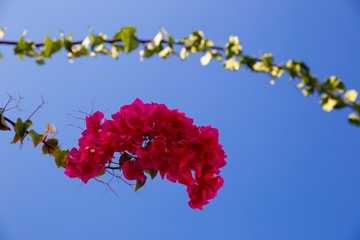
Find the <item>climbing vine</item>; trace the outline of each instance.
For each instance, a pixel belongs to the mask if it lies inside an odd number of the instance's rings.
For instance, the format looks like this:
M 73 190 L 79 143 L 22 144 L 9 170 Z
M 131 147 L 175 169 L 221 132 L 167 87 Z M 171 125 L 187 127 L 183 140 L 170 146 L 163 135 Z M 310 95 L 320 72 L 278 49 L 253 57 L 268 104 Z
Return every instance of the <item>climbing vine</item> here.
M 207 65 L 213 59 L 222 63 L 223 67 L 230 70 L 237 71 L 242 67 L 251 71 L 267 74 L 270 78 L 270 83 L 275 85 L 275 80 L 279 78 L 286 72 L 292 80 L 297 79 L 296 87 L 301 90 L 304 96 L 309 96 L 315 93 L 320 95 L 320 103 L 325 111 L 332 111 L 333 109 L 350 108 L 353 112 L 348 117 L 349 122 L 354 125 L 360 126 L 360 103 L 356 101 L 358 93 L 353 89 L 348 90 L 340 79 L 335 76 L 331 76 L 320 82 L 317 77 L 310 72 L 310 69 L 305 62 L 294 60 L 288 60 L 286 64 L 276 64 L 272 54 L 266 53 L 258 57 L 249 55 L 243 53 L 243 48 L 237 36 L 230 36 L 228 40 L 224 46 L 215 46 L 212 40 L 205 37 L 202 31 L 194 31 L 187 37 L 183 37 L 182 40 L 177 40 L 162 28 L 160 30 L 153 39 L 141 39 L 136 34 L 136 29 L 132 26 L 127 26 L 116 32 L 110 40 L 104 33 L 95 34 L 90 27 L 90 35 L 81 41 L 73 41 L 72 34 L 66 36 L 62 31 L 60 34 L 61 38 L 57 39 L 52 39 L 47 35 L 43 43 L 36 43 L 26 40 L 26 30 L 18 41 L 0 41 L 0 45 L 10 45 L 15 46 L 14 53 L 22 59 L 26 56 L 35 59 L 38 64 L 44 64 L 46 59 L 50 59 L 52 55 L 64 48 L 71 63 L 78 57 L 89 56 L 94 57 L 99 54 L 112 56 L 116 60 L 121 53 L 129 53 L 139 48 L 143 48 L 139 51 L 140 61 L 157 55 L 162 58 L 168 59 L 172 56 L 180 57 L 184 61 L 191 54 L 203 53 L 200 61 L 202 65 Z M 0 40 L 4 35 L 5 27 L 0 29 Z M 0 53 L 0 58 L 4 57 Z
M 200 209 L 217 195 L 218 190 L 223 186 L 223 181 L 219 170 L 226 165 L 226 156 L 218 139 L 218 130 L 208 126 L 194 126 L 192 120 L 176 110 L 170 110 L 163 104 L 145 104 L 138 99 L 134 103 L 122 107 L 118 113 L 112 115 L 112 119 L 105 119 L 103 113 L 97 112 L 86 117 L 86 129 L 79 140 L 79 147 L 68 150 L 62 150 L 59 145 L 59 140 L 51 136 L 57 131 L 53 124 L 48 124 L 42 134 L 32 129 L 31 115 L 24 121 L 19 117 L 15 122 L 4 115 L 11 100 L 0 109 L 0 130 L 9 132 L 11 126 L 15 133 L 12 144 L 18 143 L 23 144 L 25 137 L 30 136 L 35 147 L 42 144 L 42 153 L 53 156 L 58 168 L 65 168 L 65 174 L 72 178 L 79 178 L 86 184 L 91 178 L 105 183 L 98 178 L 106 173 L 118 179 L 136 181 L 135 192 L 142 187 L 149 176 L 152 180 L 160 171 L 161 177 L 187 186 L 187 191 L 190 199 L 189 206 L 195 209 Z M 71 63 L 77 58 L 87 56 L 108 55 L 115 59 L 121 54 L 126 54 L 138 49 L 141 62 L 156 55 L 167 60 L 173 56 L 185 60 L 192 54 L 201 53 L 200 64 L 206 66 L 213 60 L 220 62 L 225 69 L 237 71 L 241 68 L 255 72 L 268 74 L 271 85 L 285 73 L 293 80 L 297 80 L 296 87 L 301 90 L 304 96 L 319 94 L 322 109 L 329 112 L 335 109 L 350 108 L 353 112 L 348 117 L 349 123 L 360 127 L 360 102 L 356 101 L 358 94 L 355 89 L 347 89 L 342 81 L 334 75 L 320 81 L 310 72 L 310 68 L 303 61 L 289 60 L 284 64 L 276 64 L 272 54 L 267 53 L 256 56 L 244 54 L 242 46 L 237 36 L 230 36 L 224 46 L 217 46 L 200 31 L 195 31 L 179 40 L 168 34 L 163 28 L 152 39 L 142 39 L 138 37 L 134 26 L 127 26 L 116 32 L 110 39 L 103 33 L 96 34 L 90 28 L 90 35 L 81 41 L 73 41 L 72 34 L 66 35 L 62 31 L 58 40 L 46 36 L 44 42 L 36 43 L 26 39 L 26 31 L 17 42 L 1 40 L 0 45 L 14 46 L 14 54 L 23 59 L 27 57 L 35 59 L 36 63 L 42 65 L 56 53 L 64 49 Z M 4 37 L 5 28 L 0 28 L 0 39 Z M 44 99 L 42 103 L 34 113 L 44 104 Z

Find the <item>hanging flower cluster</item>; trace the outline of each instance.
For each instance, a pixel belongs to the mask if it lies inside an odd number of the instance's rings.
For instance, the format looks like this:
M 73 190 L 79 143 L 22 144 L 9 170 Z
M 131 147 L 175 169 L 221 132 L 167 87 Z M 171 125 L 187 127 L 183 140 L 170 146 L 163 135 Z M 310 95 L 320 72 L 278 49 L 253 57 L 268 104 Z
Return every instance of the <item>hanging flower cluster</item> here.
M 132 104 L 121 107 L 120 111 L 112 116 L 112 120 L 104 120 L 104 114 L 98 111 L 86 119 L 86 129 L 79 140 L 79 149 L 73 148 L 67 158 L 67 167 L 64 173 L 72 178 L 80 178 L 85 184 L 90 179 L 105 171 L 114 158 L 114 153 L 121 153 L 118 170 L 122 170 L 124 177 L 129 180 L 136 180 L 144 183 L 146 179 L 145 173 L 149 173 L 153 177 L 158 171 L 162 178 L 166 177 L 169 181 L 178 182 L 187 186 L 187 191 L 190 198 L 189 206 L 194 209 L 202 209 L 202 206 L 209 203 L 208 201 L 216 196 L 219 188 L 223 186 L 223 178 L 219 176 L 221 168 L 226 165 L 225 158 L 227 157 L 218 141 L 218 130 L 209 126 L 195 126 L 191 118 L 186 117 L 184 113 L 180 113 L 176 110 L 170 110 L 163 104 L 144 104 L 140 99 L 136 99 Z

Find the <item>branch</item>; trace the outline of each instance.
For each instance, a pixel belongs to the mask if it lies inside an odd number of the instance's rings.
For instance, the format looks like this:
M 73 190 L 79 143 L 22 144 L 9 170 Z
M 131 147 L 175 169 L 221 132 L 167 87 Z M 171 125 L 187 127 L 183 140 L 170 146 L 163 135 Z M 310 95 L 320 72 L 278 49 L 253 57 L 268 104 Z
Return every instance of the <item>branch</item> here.
M 163 29 L 156 35 L 154 39 L 142 39 L 137 37 L 135 28 L 130 25 L 121 29 L 109 40 L 106 35 L 100 33 L 97 36 L 90 28 L 90 35 L 83 40 L 73 41 L 71 33 L 67 38 L 62 32 L 60 39 L 52 39 L 48 36 L 45 37 L 45 41 L 37 43 L 25 40 L 25 34 L 21 37 L 19 41 L 0 41 L 0 45 L 10 45 L 15 46 L 14 50 L 14 54 L 18 55 L 22 60 L 24 56 L 35 58 L 38 64 L 44 64 L 46 59 L 50 59 L 53 54 L 59 51 L 63 48 L 68 52 L 68 57 L 71 62 L 76 58 L 89 55 L 94 57 L 99 54 L 112 56 L 116 60 L 120 53 L 130 53 L 142 45 L 143 49 L 139 51 L 141 60 L 157 55 L 162 58 L 168 59 L 171 56 L 177 56 L 184 60 L 188 58 L 190 54 L 195 54 L 201 52 L 204 54 L 200 59 L 201 65 L 207 65 L 213 59 L 221 62 L 224 68 L 235 71 L 239 70 L 240 66 L 251 71 L 267 74 L 271 79 L 270 83 L 274 84 L 276 79 L 280 78 L 286 71 L 292 80 L 297 79 L 299 82 L 296 87 L 301 89 L 305 96 L 312 95 L 317 92 L 321 97 L 320 103 L 325 111 L 331 111 L 335 108 L 347 108 L 355 111 L 348 117 L 350 123 L 355 125 L 360 126 L 360 102 L 356 102 L 357 94 L 356 90 L 347 90 L 341 80 L 334 76 L 326 78 L 323 82 L 319 82 L 316 76 L 312 75 L 308 66 L 303 61 L 290 60 L 285 64 L 278 64 L 274 63 L 272 54 L 267 53 L 257 57 L 243 54 L 243 48 L 237 36 L 230 36 L 228 40 L 224 46 L 215 46 L 213 42 L 205 37 L 202 31 L 194 31 L 187 37 L 183 37 L 182 40 L 176 40 Z M 178 54 L 177 46 L 181 48 Z M 4 29 L 0 29 L 3 33 Z
M 14 128 L 15 130 L 15 127 L 16 123 L 8 118 L 4 116 L 3 116 L 5 120 L 6 121 L 11 124 Z M 52 149 L 54 149 L 54 147 L 50 145 L 46 142 L 46 139 L 42 140 L 41 142 L 49 148 Z M 29 133 L 29 132 L 27 129 L 25 132 L 25 135 L 28 135 Z

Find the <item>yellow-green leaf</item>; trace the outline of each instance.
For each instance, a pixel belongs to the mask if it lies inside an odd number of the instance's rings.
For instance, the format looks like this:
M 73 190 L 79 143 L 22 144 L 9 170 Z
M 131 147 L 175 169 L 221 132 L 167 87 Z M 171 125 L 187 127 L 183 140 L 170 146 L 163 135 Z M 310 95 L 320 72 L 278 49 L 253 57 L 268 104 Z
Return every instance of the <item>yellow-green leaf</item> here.
M 67 150 L 61 151 L 59 147 L 57 145 L 54 150 L 53 155 L 55 159 L 55 162 L 58 168 L 62 167 L 65 168 L 66 168 L 67 164 L 67 157 L 69 154 L 69 150 Z
M 158 172 L 158 170 L 150 169 L 146 169 L 145 172 L 149 174 L 151 177 L 151 179 L 153 179 L 157 176 Z
M 37 134 L 34 130 L 31 130 L 30 129 L 29 134 L 32 138 L 34 146 L 35 147 L 44 140 L 45 140 L 45 136 L 41 134 Z
M 340 93 L 341 93 L 345 91 L 345 87 L 341 81 L 340 79 L 335 76 L 330 76 L 332 77 L 327 78 L 323 84 L 323 87 L 331 91 L 336 91 Z
M 43 154 L 52 154 L 58 150 L 58 149 L 55 148 L 59 148 L 58 145 L 58 139 L 54 138 L 53 138 L 46 140 L 46 144 L 44 144 L 42 148 Z
M 19 118 L 18 118 L 16 123 L 14 127 L 15 131 L 15 136 L 12 142 L 10 143 L 17 143 L 15 142 L 20 141 L 22 142 L 25 136 L 27 130 L 32 124 L 31 120 L 29 120 L 29 119 L 24 122 Z
M 145 180 L 143 182 L 139 180 L 136 181 L 136 183 L 135 192 L 141 188 L 143 185 L 144 187 L 144 185 L 146 181 L 147 177 L 145 177 Z
M 134 27 L 132 26 L 128 26 L 121 29 L 121 30 L 116 33 L 113 39 L 116 40 L 121 40 L 123 41 L 125 46 L 125 50 L 127 53 L 132 51 L 138 47 L 139 43 L 139 42 L 135 35 L 136 31 Z
M 45 40 L 44 44 L 45 48 L 43 51 L 44 56 L 50 58 L 52 54 L 58 51 L 62 48 L 62 41 L 60 40 L 56 40 L 52 41 L 48 35 L 47 35 L 45 39 Z
M 3 113 L 4 112 L 0 111 L 0 130 L 5 131 L 11 130 L 10 129 L 6 123 L 4 118 Z
M 360 126 L 360 120 L 359 116 L 355 113 L 353 113 L 349 115 L 348 118 L 350 123 L 355 125 Z

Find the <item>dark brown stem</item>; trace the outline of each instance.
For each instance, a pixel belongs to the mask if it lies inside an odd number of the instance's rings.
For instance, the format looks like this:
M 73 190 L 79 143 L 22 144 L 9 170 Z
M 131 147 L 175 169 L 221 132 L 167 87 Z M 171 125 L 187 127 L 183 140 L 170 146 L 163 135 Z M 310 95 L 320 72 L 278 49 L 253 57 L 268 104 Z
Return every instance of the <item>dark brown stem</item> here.
M 115 167 L 107 166 L 105 167 L 106 169 L 119 170 L 119 167 Z
M 19 43 L 15 41 L 0 41 L 0 44 L 7 45 L 16 45 Z M 119 40 L 114 39 L 110 40 L 106 40 L 103 42 L 107 43 L 111 43 L 110 44 L 118 42 L 122 42 L 122 40 Z M 153 40 L 143 40 L 139 39 L 138 42 L 144 44 L 153 42 Z M 225 49 L 223 47 L 215 46 L 210 49 L 213 49 L 221 51 L 225 51 Z M 84 41 L 74 41 L 70 43 L 73 45 L 77 45 L 82 43 Z M 44 45 L 44 43 L 34 43 L 35 47 L 43 47 Z M 179 42 L 175 42 L 172 44 L 179 45 L 185 45 L 185 43 L 181 41 Z M 168 41 L 166 40 L 162 40 L 161 43 L 165 43 L 168 44 Z

